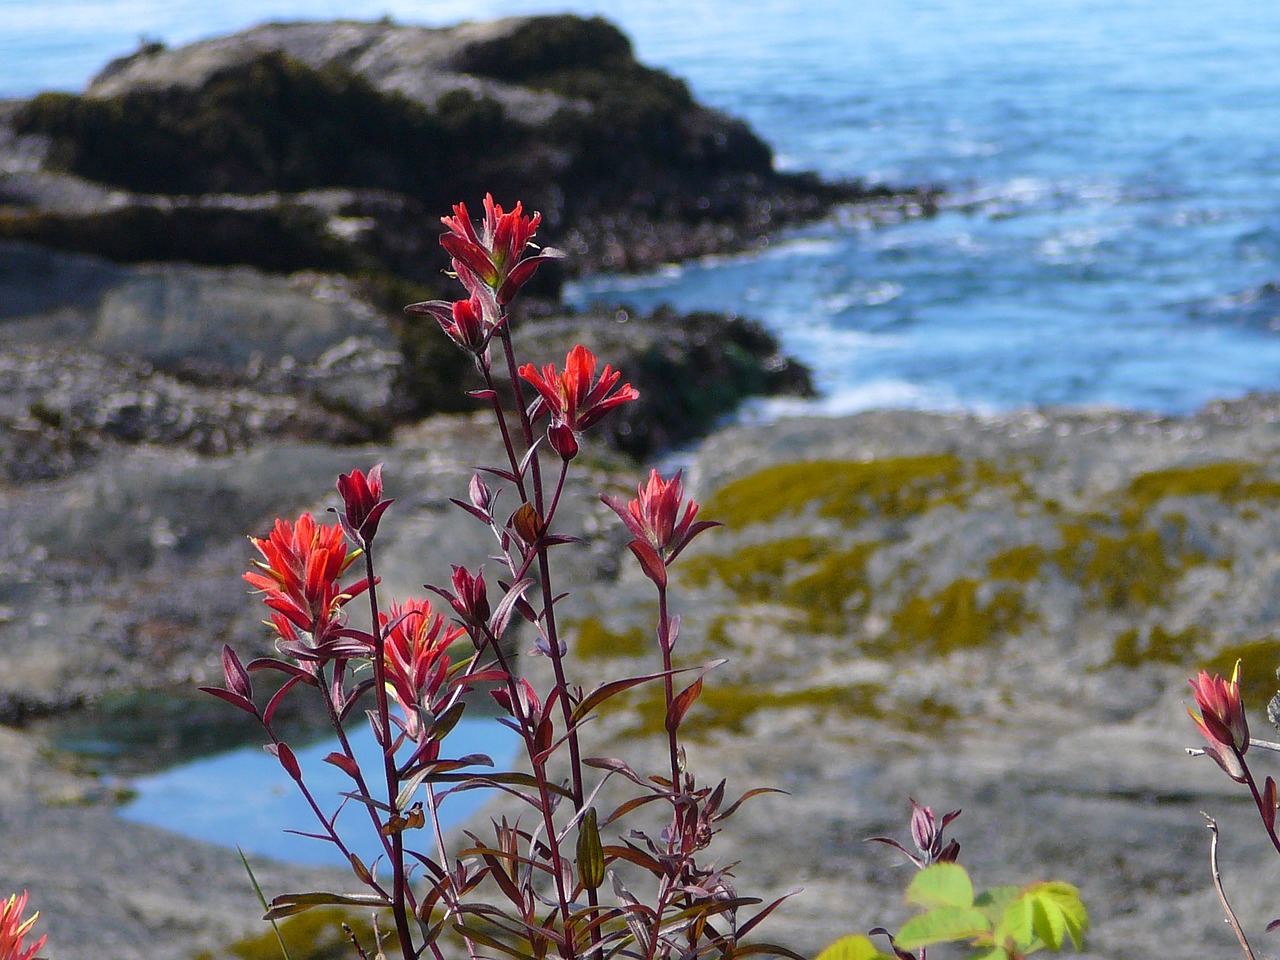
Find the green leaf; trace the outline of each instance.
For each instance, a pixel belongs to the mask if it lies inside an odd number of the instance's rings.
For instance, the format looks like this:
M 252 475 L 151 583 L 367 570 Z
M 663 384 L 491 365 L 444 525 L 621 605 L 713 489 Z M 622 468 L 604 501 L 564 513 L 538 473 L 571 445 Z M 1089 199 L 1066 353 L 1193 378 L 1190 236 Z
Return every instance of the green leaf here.
M 576 852 L 576 857 L 580 881 L 586 890 L 597 890 L 603 882 L 605 871 L 605 864 L 595 808 L 591 806 L 580 823 Z
M 1029 887 L 1025 895 L 1033 905 L 1033 927 L 1037 935 L 1054 951 L 1060 950 L 1064 942 L 1064 935 L 1069 938 L 1076 949 L 1081 950 L 1083 934 L 1088 925 L 1087 911 L 1080 897 L 1078 889 L 1069 884 L 1058 882 L 1044 882 Z
M 269 910 L 269 906 L 253 871 L 242 848 L 237 845 L 237 851 L 263 910 Z M 271 923 L 284 960 L 292 960 L 287 947 L 283 939 L 279 924 L 272 918 Z
M 926 868 L 915 875 L 906 891 L 906 898 L 909 903 L 928 909 L 936 907 L 953 907 L 968 908 L 974 906 L 974 888 L 966 871 L 960 865 L 953 863 L 940 863 Z
M 1087 912 L 1076 888 L 1068 884 L 1057 882 L 1031 884 L 1008 904 L 996 932 L 997 943 L 1010 938 L 1025 952 L 1045 946 L 1055 951 L 1060 951 L 1069 938 L 1078 951 L 1082 946 L 1083 934 L 1088 925 Z
M 860 935 L 849 935 L 839 939 L 820 952 L 814 960 L 892 960 L 885 955 L 881 953 L 867 937 Z
M 974 902 L 974 906 L 983 911 L 994 924 L 1000 922 L 1008 905 L 1021 895 L 1022 888 L 1014 886 L 1000 886 L 978 894 Z
M 973 907 L 943 906 L 912 918 L 904 924 L 895 938 L 895 944 L 899 948 L 907 951 L 937 943 L 962 941 L 991 932 L 991 921 L 979 910 Z
M 386 898 L 373 894 L 339 894 L 320 892 L 315 893 L 283 894 L 276 897 L 272 900 L 264 919 L 275 920 L 303 912 L 316 906 L 327 905 L 345 905 L 356 906 L 389 907 L 390 903 Z

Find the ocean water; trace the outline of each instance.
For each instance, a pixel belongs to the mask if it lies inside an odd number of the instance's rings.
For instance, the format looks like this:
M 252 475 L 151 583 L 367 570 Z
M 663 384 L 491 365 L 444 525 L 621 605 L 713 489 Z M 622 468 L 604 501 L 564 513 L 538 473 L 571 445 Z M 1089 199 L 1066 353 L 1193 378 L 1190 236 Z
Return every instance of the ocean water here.
M 1035 404 L 1105 404 L 1173 412 L 1190 410 L 1210 399 L 1280 387 L 1280 293 L 1267 285 L 1280 277 L 1280 5 L 1251 0 L 1065 0 L 1043 5 L 1014 0 L 637 0 L 623 4 L 581 0 L 392 0 L 376 5 L 330 0 L 192 2 L 60 0 L 0 2 L 0 96 L 80 87 L 107 59 L 130 51 L 142 36 L 177 44 L 271 19 L 390 16 L 402 22 L 441 24 L 461 19 L 565 9 L 610 16 L 632 36 L 640 58 L 684 76 L 700 99 L 747 119 L 771 143 L 782 167 L 897 184 L 929 183 L 946 188 L 949 197 L 936 217 L 872 228 L 846 216 L 786 234 L 756 253 L 671 267 L 643 277 L 591 277 L 570 289 L 572 300 L 730 310 L 760 319 L 817 372 L 824 398 L 804 409 L 839 412 L 879 406 L 996 410 Z

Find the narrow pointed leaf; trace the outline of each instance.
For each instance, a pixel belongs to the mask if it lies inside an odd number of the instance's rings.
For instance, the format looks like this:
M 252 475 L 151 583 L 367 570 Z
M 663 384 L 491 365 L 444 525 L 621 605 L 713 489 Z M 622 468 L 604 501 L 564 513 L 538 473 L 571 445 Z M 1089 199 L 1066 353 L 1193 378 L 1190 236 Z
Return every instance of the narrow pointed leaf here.
M 674 698 L 668 708 L 665 725 L 669 733 L 676 733 L 685 715 L 702 691 L 703 682 L 700 676 L 693 683 Z
M 390 902 L 381 896 L 373 894 L 340 894 L 321 892 L 312 893 L 283 894 L 273 898 L 264 920 L 278 919 L 302 912 L 316 906 L 331 905 L 360 906 L 380 908 L 391 906 Z

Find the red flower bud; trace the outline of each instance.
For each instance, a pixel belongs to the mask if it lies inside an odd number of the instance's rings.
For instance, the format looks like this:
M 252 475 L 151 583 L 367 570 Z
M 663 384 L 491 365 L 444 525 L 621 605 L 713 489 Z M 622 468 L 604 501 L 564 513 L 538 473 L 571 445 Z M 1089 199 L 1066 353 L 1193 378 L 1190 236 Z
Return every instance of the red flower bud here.
M 353 470 L 351 474 L 340 475 L 337 484 L 337 488 L 344 501 L 345 516 L 341 518 L 344 531 L 356 543 L 362 545 L 372 540 L 376 533 L 381 516 L 393 501 L 382 499 L 382 463 L 373 467 L 366 476 L 361 470 Z

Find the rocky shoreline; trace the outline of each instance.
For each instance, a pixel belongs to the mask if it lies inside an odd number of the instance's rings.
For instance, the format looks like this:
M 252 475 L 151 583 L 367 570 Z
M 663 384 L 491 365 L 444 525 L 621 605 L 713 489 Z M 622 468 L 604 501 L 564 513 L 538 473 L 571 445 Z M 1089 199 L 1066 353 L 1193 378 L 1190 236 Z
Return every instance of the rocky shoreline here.
M 1175 419 L 1104 410 L 1028 412 L 992 418 L 900 412 L 730 428 L 702 445 L 691 473 L 706 514 L 728 522 L 683 558 L 673 594 L 685 619 L 680 654 L 688 663 L 728 655 L 690 719 L 692 767 L 744 789 L 762 783 L 786 788 L 792 796 L 749 803 L 724 832 L 722 856 L 745 861 L 738 873 L 743 892 L 767 896 L 805 887 L 772 924 L 772 937 L 812 952 L 833 932 L 900 918 L 901 867 L 861 838 L 905 829 L 906 797 L 966 812 L 955 828 L 970 868 L 990 883 L 1056 877 L 1081 885 L 1095 921 L 1087 957 L 1127 958 L 1231 949 L 1208 878 L 1202 807 L 1223 823 L 1225 868 L 1236 907 L 1256 930 L 1267 922 L 1275 865 L 1255 843 L 1248 803 L 1216 769 L 1181 754 L 1195 735 L 1181 708 L 1187 675 L 1244 656 L 1250 701 L 1265 704 L 1280 651 L 1275 595 L 1280 397 L 1255 397 Z M 477 459 L 472 419 L 443 416 L 369 448 L 298 444 L 214 458 L 157 449 L 133 450 L 74 476 L 4 494 L 8 542 L 0 661 L 9 690 L 55 698 L 215 676 L 214 646 L 230 641 L 247 654 L 264 644 L 254 604 L 237 581 L 246 559 L 243 536 L 279 512 L 324 508 L 335 472 L 382 459 L 398 501 L 382 555 L 393 595 L 445 576 L 448 562 L 480 562 L 487 547 L 448 498 L 463 489 Z M 92 778 L 51 765 L 28 734 L 11 730 L 2 742 L 14 765 L 0 819 L 7 860 L 44 909 L 58 956 L 185 957 L 252 933 L 255 910 L 235 856 L 134 825 L 114 831 L 112 845 L 79 842 L 74 877 L 52 866 L 76 837 L 96 836 L 110 820 L 111 794 Z M 565 610 L 576 667 L 586 685 L 643 662 L 651 603 L 644 581 L 624 561 L 620 532 L 591 492 L 632 484 L 637 469 L 600 449 L 568 495 L 571 528 L 588 542 L 565 575 L 579 585 Z M 593 752 L 662 761 L 642 695 L 593 723 Z M 166 897 L 144 910 L 112 877 L 162 876 Z M 762 497 L 754 487 L 807 468 L 836 479 Z M 276 889 L 334 874 L 272 866 L 265 881 Z M 80 908 L 92 888 L 93 923 Z M 201 869 L 199 888 L 181 873 Z
M 220 645 L 265 653 L 259 610 L 243 586 L 247 534 L 263 532 L 275 516 L 331 507 L 336 474 L 384 460 L 395 507 L 385 526 L 385 592 L 403 597 L 447 578 L 449 563 L 481 563 L 489 545 L 453 505 L 477 465 L 498 459 L 464 398 L 469 364 L 434 331 L 404 326 L 398 306 L 437 291 L 439 207 L 490 189 L 545 212 L 544 235 L 570 251 L 570 270 L 630 269 L 753 245 L 781 227 L 841 208 L 872 219 L 928 214 L 934 191 L 873 189 L 775 173 L 767 148 L 743 124 L 697 105 L 680 82 L 635 62 L 625 37 L 603 21 L 553 16 L 431 30 L 379 23 L 272 25 L 177 50 L 146 48 L 105 70 L 84 95 L 2 104 L 0 108 L 0 680 L 0 841 L 7 883 L 30 890 L 54 960 L 244 956 L 263 926 L 237 854 L 119 820 L 116 785 L 55 751 L 36 721 L 103 697 L 216 680 Z M 642 458 L 708 430 L 688 475 L 707 516 L 727 522 L 682 558 L 676 589 L 685 618 L 680 655 L 692 662 L 728 655 L 691 718 L 691 762 L 703 778 L 786 787 L 792 795 L 749 803 L 721 838 L 746 894 L 806 889 L 778 913 L 770 937 L 812 953 L 837 933 L 901 920 L 902 869 L 863 837 L 904 831 L 908 794 L 938 809 L 965 808 L 956 828 L 968 864 L 985 884 L 1056 877 L 1081 885 L 1096 923 L 1087 957 L 1131 958 L 1232 952 L 1209 882 L 1201 806 L 1223 822 L 1227 884 L 1250 930 L 1266 925 L 1277 866 L 1255 845 L 1247 805 L 1215 769 L 1180 754 L 1195 735 L 1180 706 L 1192 671 L 1245 658 L 1252 703 L 1265 704 L 1280 651 L 1279 567 L 1271 547 L 1280 531 L 1280 396 L 1249 397 L 1176 419 L 1109 410 L 1033 410 L 992 417 L 893 412 L 714 429 L 744 396 L 813 392 L 808 376 L 760 327 L 736 316 L 565 312 L 555 304 L 559 277 L 549 276 L 516 333 L 532 356 L 549 359 L 583 341 L 624 372 L 647 398 L 581 459 L 564 523 L 586 546 L 566 556 L 570 637 L 585 684 L 643 662 L 652 611 L 617 524 L 594 493 L 634 491 Z M 592 725 L 598 752 L 657 757 L 652 703 L 639 694 Z M 257 874 L 268 891 L 346 884 L 336 872 L 262 863 Z M 314 120 L 363 114 L 400 138 L 339 136 Z M 505 138 L 483 165 L 449 156 L 495 129 Z M 406 145 L 449 173 L 427 184 L 401 151 Z M 240 116 L 230 148 L 212 151 L 208 131 Z M 638 96 L 622 103 L 606 80 L 622 75 Z M 265 152 L 249 149 L 268 128 L 288 133 Z M 273 117 L 240 117 L 250 93 Z

